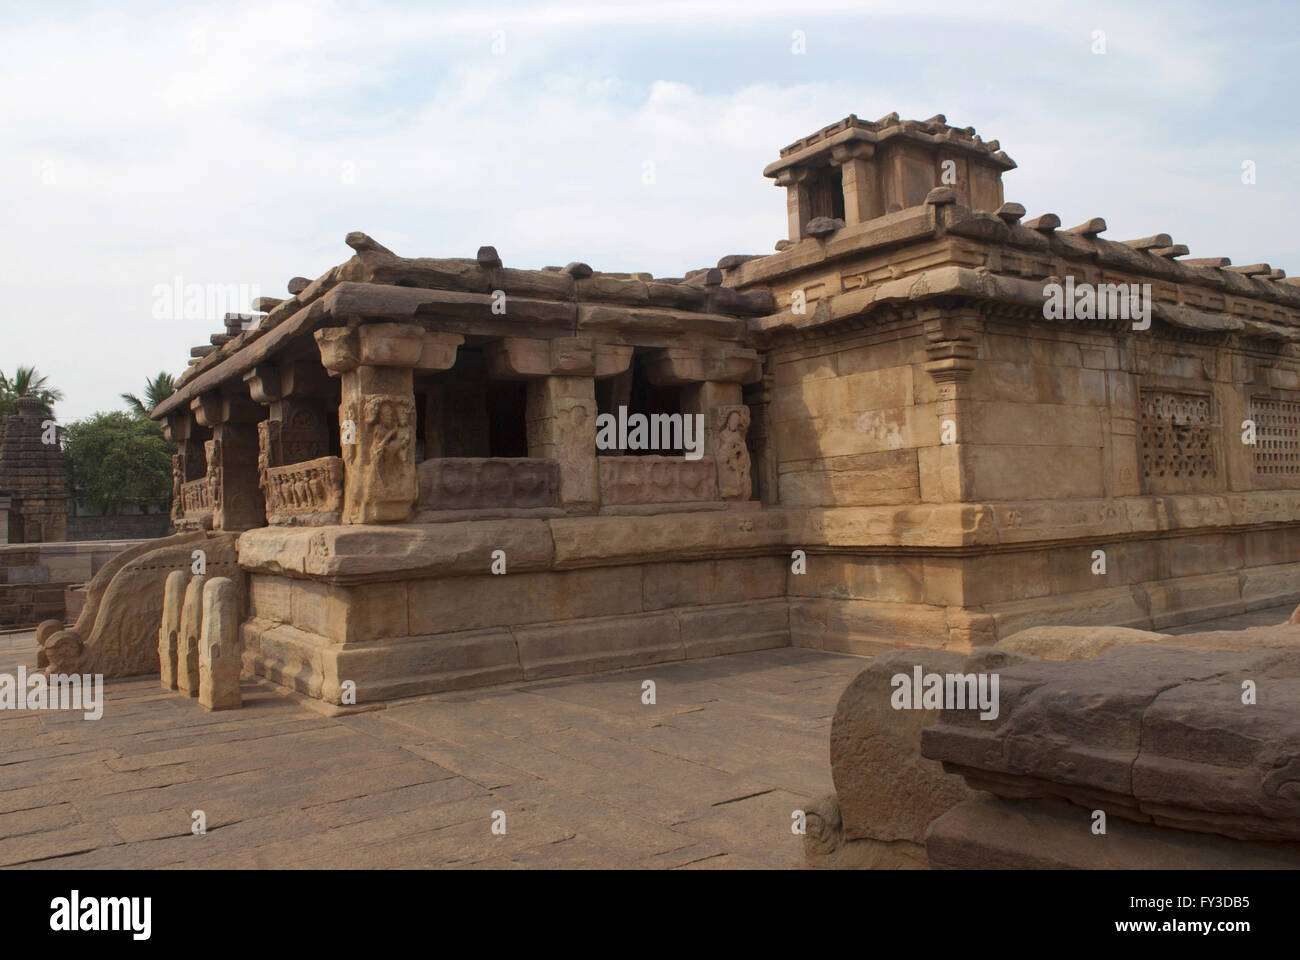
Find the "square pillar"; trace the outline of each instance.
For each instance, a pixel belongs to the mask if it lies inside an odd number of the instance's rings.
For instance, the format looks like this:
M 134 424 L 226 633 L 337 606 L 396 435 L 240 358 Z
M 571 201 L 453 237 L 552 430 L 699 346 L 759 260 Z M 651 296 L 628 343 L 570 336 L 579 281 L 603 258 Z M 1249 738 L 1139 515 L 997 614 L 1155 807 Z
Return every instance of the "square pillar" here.
M 430 333 L 417 324 L 377 323 L 358 327 L 321 329 L 315 333 L 324 367 L 333 376 L 340 376 L 342 384 L 339 418 L 344 467 L 343 523 L 401 522 L 409 519 L 418 498 L 415 456 L 416 415 L 413 382 L 413 372 L 450 369 L 463 338 L 460 334 Z
M 875 148 L 872 144 L 856 143 L 839 146 L 832 153 L 833 162 L 840 165 L 846 225 L 864 222 L 884 214 L 876 197 L 878 185 L 873 181 L 871 160 Z
M 790 168 L 777 176 L 775 185 L 787 188 L 787 210 L 789 239 L 794 243 L 804 238 L 804 228 L 813 215 L 810 186 L 811 182 L 811 171 L 805 168 Z
M 598 504 L 598 479 L 596 453 L 596 417 L 595 382 L 593 376 L 545 376 L 527 381 L 526 414 L 529 456 L 558 460 L 560 469 L 560 504 L 565 507 L 592 509 Z
M 212 505 L 213 529 L 231 531 L 248 529 L 265 525 L 265 506 L 258 474 L 258 422 L 265 417 L 265 409 L 247 397 L 216 394 L 206 394 L 193 400 L 191 406 L 198 424 L 212 428 L 212 438 L 204 443 L 207 482 Z
M 719 495 L 725 500 L 749 500 L 752 494 L 751 461 L 746 439 L 751 420 L 751 411 L 743 401 L 741 383 L 708 381 L 685 387 L 682 392 L 682 408 L 685 415 L 703 414 L 704 431 L 704 456 L 713 458 L 716 464 Z

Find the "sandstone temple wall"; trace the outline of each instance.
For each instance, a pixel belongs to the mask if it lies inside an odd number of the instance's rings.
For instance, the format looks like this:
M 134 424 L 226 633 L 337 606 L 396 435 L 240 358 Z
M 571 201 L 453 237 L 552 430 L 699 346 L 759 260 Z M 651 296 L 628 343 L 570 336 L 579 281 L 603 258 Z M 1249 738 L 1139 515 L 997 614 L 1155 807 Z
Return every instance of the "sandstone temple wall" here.
M 679 279 L 597 272 L 583 262 L 539 270 L 508 269 L 492 246 L 467 259 L 402 258 L 360 232 L 346 237 L 355 256 L 313 281 L 296 277 L 286 299 L 260 298 L 254 317 L 198 348 L 175 393 L 153 412 L 174 444 L 175 527 L 233 535 L 251 590 L 242 643 L 248 669 L 332 702 L 349 678 L 372 698 L 785 644 L 863 655 L 907 647 L 969 652 L 1036 624 L 1102 624 L 1157 629 L 1300 599 L 1300 286 L 1266 264 L 1232 267 L 1225 258 L 1193 259 L 1166 234 L 1112 243 L 1101 217 L 1072 228 L 1003 200 L 1001 175 L 1016 165 L 996 144 L 936 117 L 919 123 L 891 115 L 873 123 L 851 116 L 787 147 L 765 173 L 787 192 L 788 236 L 770 256 L 734 255 Z M 629 413 L 699 420 L 699 446 L 607 446 L 596 424 Z M 1134 291 L 1106 302 L 1135 313 L 1051 313 L 1049 290 L 1078 285 Z

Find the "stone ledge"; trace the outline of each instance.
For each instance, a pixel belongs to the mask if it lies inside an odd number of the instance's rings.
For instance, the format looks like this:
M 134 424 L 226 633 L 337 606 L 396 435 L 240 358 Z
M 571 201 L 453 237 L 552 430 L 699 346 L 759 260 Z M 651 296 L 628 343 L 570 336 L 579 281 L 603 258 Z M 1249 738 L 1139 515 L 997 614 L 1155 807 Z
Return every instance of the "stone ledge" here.
M 747 501 L 722 511 L 707 503 L 702 510 L 645 516 L 608 515 L 544 518 L 472 519 L 422 524 L 328 526 L 308 529 L 260 528 L 240 534 L 238 559 L 244 570 L 344 583 L 482 573 L 494 550 L 506 550 L 510 571 L 560 570 L 604 565 L 780 554 L 796 548 L 816 552 L 974 556 L 1004 548 L 1031 549 L 1082 541 L 1095 546 L 1162 535 L 1263 529 L 1300 524 L 1300 490 L 1257 493 L 1122 498 L 1111 500 L 1030 501 L 989 504 L 958 503 L 824 509 L 757 509 Z M 1253 596 L 1249 602 L 1257 607 L 1266 601 Z

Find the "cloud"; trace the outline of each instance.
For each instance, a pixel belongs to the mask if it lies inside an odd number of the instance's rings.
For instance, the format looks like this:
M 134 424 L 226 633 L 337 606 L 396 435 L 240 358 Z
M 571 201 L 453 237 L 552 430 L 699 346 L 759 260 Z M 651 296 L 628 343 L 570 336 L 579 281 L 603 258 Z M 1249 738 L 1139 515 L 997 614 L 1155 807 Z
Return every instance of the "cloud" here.
M 760 172 L 782 146 L 853 111 L 872 118 L 892 110 L 922 118 L 939 111 L 1000 141 L 1022 167 L 1006 177 L 1008 197 L 1076 222 L 1100 213 L 1120 238 L 1167 230 L 1199 254 L 1300 265 L 1285 213 L 1294 206 L 1296 133 L 1223 112 L 1201 123 L 1206 107 L 1252 90 L 1223 36 L 1203 36 L 1162 11 L 1115 6 L 1079 16 L 1023 2 L 1000 5 L 811 2 L 796 9 L 770 2 L 554 3 L 444 12 L 413 6 L 300 2 L 205 7 L 92 5 L 56 18 L 37 5 L 5 14 L 6 57 L 0 59 L 0 196 L 10 227 L 0 238 L 0 313 L 6 364 L 34 363 L 68 395 L 57 411 L 64 421 L 110 407 L 160 369 L 177 371 L 220 322 L 155 320 L 151 294 L 158 283 L 245 284 L 279 296 L 291 275 L 316 276 L 350 255 L 341 238 L 359 228 L 407 256 L 471 256 L 479 244 L 495 243 L 509 265 L 532 267 L 583 260 L 605 270 L 645 270 L 671 277 L 730 253 L 765 253 L 785 232 L 784 196 Z M 1244 188 L 1236 174 L 1246 158 L 1259 162 L 1259 184 Z M 1107 30 L 1108 54 L 1088 51 L 1092 28 Z M 790 54 L 792 30 L 807 31 L 809 54 Z

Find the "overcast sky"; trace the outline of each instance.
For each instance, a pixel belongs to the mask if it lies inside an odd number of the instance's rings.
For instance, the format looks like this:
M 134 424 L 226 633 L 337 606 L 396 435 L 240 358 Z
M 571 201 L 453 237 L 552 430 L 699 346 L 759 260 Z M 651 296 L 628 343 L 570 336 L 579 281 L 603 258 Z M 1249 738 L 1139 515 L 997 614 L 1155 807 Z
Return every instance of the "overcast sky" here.
M 204 4 L 6 0 L 0 11 L 0 370 L 35 364 L 67 397 L 55 410 L 62 422 L 111 408 L 160 370 L 180 373 L 191 348 L 221 328 L 220 319 L 157 317 L 158 288 L 175 284 L 234 285 L 280 297 L 290 276 L 315 277 L 351 255 L 343 236 L 361 229 L 401 255 L 463 258 L 492 243 L 508 266 L 531 268 L 582 260 L 599 269 L 676 276 L 732 253 L 767 253 L 786 233 L 784 197 L 760 172 L 786 144 L 849 114 L 925 119 L 937 113 L 999 142 L 1020 166 L 1004 177 L 1006 197 L 1071 224 L 1102 215 L 1114 240 L 1167 232 L 1198 256 L 1228 256 L 1238 265 L 1263 261 L 1300 275 L 1300 129 L 1293 107 L 1300 80 L 1300 4 L 1103 3 L 1095 4 L 701 0 L 674 3 L 562 2 L 505 4 L 273 2 Z M 1256 183 L 1242 184 L 1243 162 L 1254 163 Z

